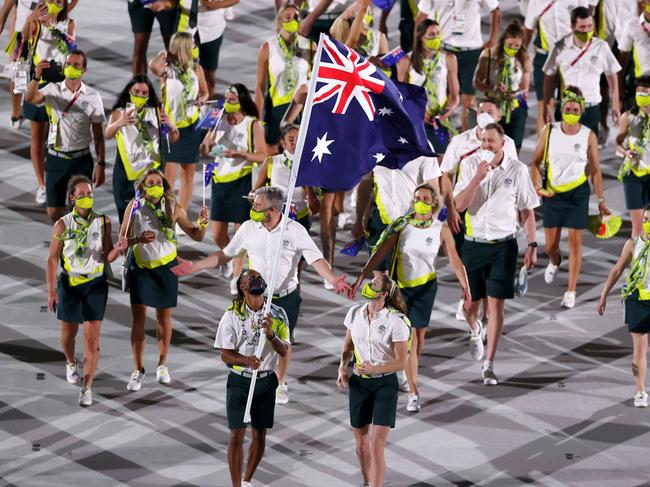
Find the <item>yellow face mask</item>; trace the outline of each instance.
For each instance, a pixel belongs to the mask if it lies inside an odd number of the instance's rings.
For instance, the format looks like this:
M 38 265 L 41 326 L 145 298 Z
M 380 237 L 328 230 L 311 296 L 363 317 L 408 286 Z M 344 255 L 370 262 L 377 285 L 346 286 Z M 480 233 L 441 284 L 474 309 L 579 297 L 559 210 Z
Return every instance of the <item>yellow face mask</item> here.
M 519 49 L 514 48 L 504 47 L 504 52 L 506 56 L 511 58 L 515 56 L 519 51 Z
M 148 96 L 142 96 L 136 95 L 132 93 L 129 93 L 130 97 L 130 101 L 137 107 L 135 108 L 141 108 L 146 105 L 147 102 L 149 98 Z
M 63 5 L 59 5 L 53 2 L 46 2 L 47 8 L 48 10 L 48 14 L 52 16 L 57 16 L 63 9 Z
M 83 71 L 82 69 L 79 69 L 74 66 L 70 65 L 69 65 L 64 68 L 64 76 L 69 79 L 73 80 L 81 78 Z
M 92 196 L 86 196 L 75 199 L 74 203 L 78 208 L 87 210 L 92 208 L 93 206 L 93 201 L 94 201 Z
M 646 235 L 650 235 L 650 221 L 647 221 L 642 223 L 643 230 Z
M 299 29 L 300 25 L 299 21 L 295 19 L 292 19 L 291 21 L 285 22 L 282 23 L 282 27 L 287 33 L 292 34 L 296 33 Z
M 441 45 L 441 38 L 439 37 L 435 37 L 433 38 L 426 38 L 423 40 L 423 44 L 426 49 L 432 51 L 437 51 L 440 49 Z
M 417 214 L 421 215 L 425 215 L 429 214 L 432 210 L 432 205 L 422 201 L 416 201 L 414 204 L 414 209 Z
M 650 93 L 636 92 L 635 99 L 636 102 L 639 107 L 642 108 L 647 106 L 650 105 Z
M 240 111 L 241 107 L 240 103 L 236 103 L 226 102 L 224 105 L 224 109 L 225 113 L 231 114 L 236 113 Z
M 154 186 L 148 186 L 144 188 L 146 194 L 150 197 L 157 200 L 158 199 L 162 198 L 164 194 L 164 190 L 163 186 L 156 185 Z
M 562 113 L 562 120 L 567 123 L 567 124 L 572 126 L 579 122 L 581 115 L 568 113 Z
M 195 46 L 195 47 L 192 48 L 192 57 L 193 61 L 197 61 L 199 58 L 199 48 Z
M 575 33 L 574 31 L 575 36 L 582 42 L 589 42 L 593 36 L 593 31 L 585 32 L 580 32 L 576 31 Z

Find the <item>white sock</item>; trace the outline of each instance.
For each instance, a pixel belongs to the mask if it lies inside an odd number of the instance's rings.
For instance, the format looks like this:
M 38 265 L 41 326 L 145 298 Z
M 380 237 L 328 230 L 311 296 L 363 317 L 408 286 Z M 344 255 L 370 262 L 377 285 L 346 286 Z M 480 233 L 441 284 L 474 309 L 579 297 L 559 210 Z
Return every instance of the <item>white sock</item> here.
M 487 369 L 489 367 L 493 366 L 493 361 L 487 360 L 485 360 L 483 364 L 483 369 Z

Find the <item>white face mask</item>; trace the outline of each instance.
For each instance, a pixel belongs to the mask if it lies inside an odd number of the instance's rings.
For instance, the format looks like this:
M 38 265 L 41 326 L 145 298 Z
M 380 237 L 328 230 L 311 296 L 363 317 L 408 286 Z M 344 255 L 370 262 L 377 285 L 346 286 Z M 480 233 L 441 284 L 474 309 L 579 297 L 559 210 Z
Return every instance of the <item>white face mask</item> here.
M 485 161 L 486 162 L 491 163 L 495 157 L 495 153 L 491 151 L 482 149 L 477 152 L 478 157 L 481 162 Z
M 495 120 L 490 114 L 486 113 L 482 113 L 477 116 L 477 123 L 478 127 L 482 130 L 488 125 L 491 123 L 495 123 Z

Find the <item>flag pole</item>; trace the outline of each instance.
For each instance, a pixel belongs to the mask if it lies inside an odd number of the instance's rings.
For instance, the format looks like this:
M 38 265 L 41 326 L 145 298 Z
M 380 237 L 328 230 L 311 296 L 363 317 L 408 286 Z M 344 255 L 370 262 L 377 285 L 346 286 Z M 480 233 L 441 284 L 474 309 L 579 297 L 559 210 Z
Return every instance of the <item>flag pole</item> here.
M 205 182 L 206 164 L 204 163 L 202 164 L 203 170 L 203 177 L 201 178 L 202 192 L 202 207 L 205 207 L 206 199 L 206 186 Z
M 310 120 L 316 85 L 317 75 L 321 56 L 323 41 L 325 35 L 321 33 L 312 69 L 307 98 L 299 130 L 296 148 L 291 168 L 289 184 L 281 222 L 280 235 L 275 253 L 270 281 L 266 283 L 268 294 L 263 310 L 263 317 L 269 314 L 277 276 L 278 264 L 285 232 L 289 217 L 290 208 L 303 151 L 306 136 Z M 257 379 L 258 371 L 254 370 L 252 374 L 243 421 L 250 424 L 251 418 L 250 413 L 253 395 Z M 261 357 L 266 338 L 264 333 L 260 333 L 256 356 Z

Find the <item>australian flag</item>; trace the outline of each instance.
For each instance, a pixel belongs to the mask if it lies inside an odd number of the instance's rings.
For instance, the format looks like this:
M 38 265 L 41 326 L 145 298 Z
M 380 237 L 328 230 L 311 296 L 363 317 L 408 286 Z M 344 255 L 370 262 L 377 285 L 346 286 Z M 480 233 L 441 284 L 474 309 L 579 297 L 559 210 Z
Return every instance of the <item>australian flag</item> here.
M 342 44 L 322 34 L 319 48 L 320 58 L 316 59 L 312 78 L 313 102 L 306 106 L 303 122 L 308 124 L 300 130 L 306 130 L 298 171 L 296 186 L 314 186 L 343 191 L 351 189 L 377 164 L 395 169 L 420 156 L 434 156 L 429 147 L 423 122 L 427 96 L 421 87 L 393 82 L 373 64 Z

